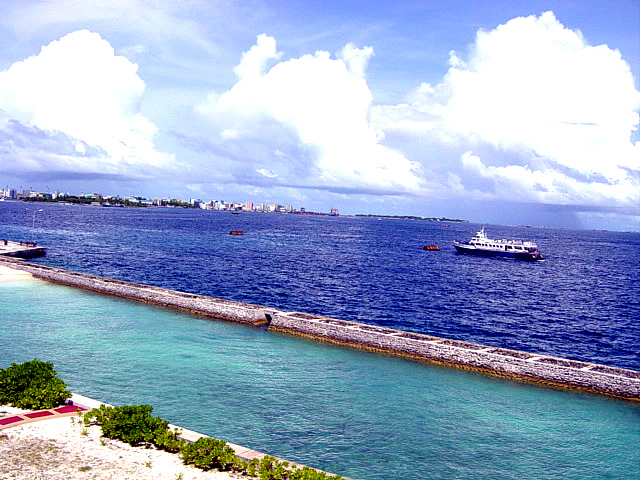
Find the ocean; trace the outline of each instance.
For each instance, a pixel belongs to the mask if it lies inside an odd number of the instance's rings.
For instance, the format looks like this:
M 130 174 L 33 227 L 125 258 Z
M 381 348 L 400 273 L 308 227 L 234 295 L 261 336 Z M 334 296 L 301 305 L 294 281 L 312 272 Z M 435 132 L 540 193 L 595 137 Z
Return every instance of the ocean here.
M 33 280 L 0 284 L 0 368 L 34 358 L 52 361 L 71 390 L 113 404 L 147 403 L 172 423 L 249 447 L 357 479 L 523 479 L 640 478 L 640 405 L 591 395 L 547 389 L 281 335 L 246 326 L 217 321 Z M 593 232 L 485 225 L 489 236 L 536 240 L 547 260 L 535 263 L 458 255 L 451 244 L 453 239 L 468 240 L 480 225 L 385 219 L 229 213 L 174 209 L 126 209 L 1 202 L 0 207 L 0 238 L 35 241 L 50 248 L 38 263 L 184 291 L 436 335 L 473 342 L 639 369 L 639 269 L 637 260 L 639 233 Z M 427 245 L 440 245 L 441 251 L 423 251 Z M 244 230 L 244 236 L 230 236 L 229 230 Z
M 490 238 L 519 238 L 536 241 L 547 260 L 533 263 L 503 259 L 456 255 L 452 240 L 467 240 L 482 226 L 475 224 L 385 219 L 241 213 L 182 209 L 112 208 L 2 202 L 0 206 L 0 239 L 31 240 L 48 247 L 47 256 L 33 261 L 46 265 L 226 299 L 262 305 L 286 311 L 299 311 L 471 342 L 640 370 L 640 233 L 582 231 L 490 225 L 484 226 Z M 423 245 L 440 245 L 441 251 L 423 251 Z M 231 230 L 243 230 L 244 236 L 229 236 Z

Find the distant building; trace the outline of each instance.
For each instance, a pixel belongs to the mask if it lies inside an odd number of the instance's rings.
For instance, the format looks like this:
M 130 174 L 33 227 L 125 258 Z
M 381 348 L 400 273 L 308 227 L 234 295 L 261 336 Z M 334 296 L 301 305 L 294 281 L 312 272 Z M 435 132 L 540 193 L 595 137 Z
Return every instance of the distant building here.
M 148 206 L 153 205 L 165 207 L 187 207 L 223 211 L 244 211 L 276 213 L 296 213 L 317 214 L 313 212 L 308 212 L 303 206 L 297 211 L 293 206 L 273 203 L 269 204 L 262 203 L 256 204 L 252 201 L 242 203 L 237 201 L 227 202 L 223 200 L 213 200 L 205 201 L 193 198 L 186 202 L 176 198 L 158 198 L 150 199 L 139 196 L 133 196 L 123 197 L 119 195 L 103 195 L 99 193 L 86 193 L 82 191 L 78 194 L 64 193 L 57 190 L 53 193 L 44 193 L 32 191 L 31 188 L 27 189 L 20 188 L 21 194 L 15 189 L 9 189 L 9 185 L 4 189 L 0 189 L 0 198 L 18 200 L 32 198 L 39 200 L 45 199 L 60 200 L 71 198 L 74 202 L 76 198 L 82 199 L 84 203 L 91 201 L 100 203 L 105 202 L 132 205 Z M 338 215 L 338 210 L 334 208 L 329 215 Z

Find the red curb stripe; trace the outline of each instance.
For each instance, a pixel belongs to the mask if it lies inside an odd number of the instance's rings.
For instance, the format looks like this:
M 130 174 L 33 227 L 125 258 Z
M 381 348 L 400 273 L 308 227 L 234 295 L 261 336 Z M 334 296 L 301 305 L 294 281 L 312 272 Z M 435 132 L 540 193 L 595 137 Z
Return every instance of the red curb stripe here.
M 69 405 L 53 409 L 56 410 L 54 411 L 61 414 L 66 413 L 77 412 L 77 410 L 82 410 L 82 411 L 86 410 L 85 408 L 77 406 L 78 405 Z
M 0 425 L 6 425 L 17 422 L 25 420 L 23 417 L 18 416 L 14 416 L 12 417 L 8 417 L 0 419 Z
M 25 414 L 24 415 L 24 416 L 32 419 L 41 417 L 54 415 L 54 413 L 44 410 L 46 411 L 41 411 Z

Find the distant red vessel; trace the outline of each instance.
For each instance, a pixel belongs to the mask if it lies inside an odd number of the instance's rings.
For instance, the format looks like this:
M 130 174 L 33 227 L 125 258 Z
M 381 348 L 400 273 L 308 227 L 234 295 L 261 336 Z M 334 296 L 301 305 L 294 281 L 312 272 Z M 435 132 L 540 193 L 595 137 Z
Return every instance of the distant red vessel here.
M 233 230 L 229 232 L 231 236 L 232 235 L 244 235 L 244 232 L 242 231 Z

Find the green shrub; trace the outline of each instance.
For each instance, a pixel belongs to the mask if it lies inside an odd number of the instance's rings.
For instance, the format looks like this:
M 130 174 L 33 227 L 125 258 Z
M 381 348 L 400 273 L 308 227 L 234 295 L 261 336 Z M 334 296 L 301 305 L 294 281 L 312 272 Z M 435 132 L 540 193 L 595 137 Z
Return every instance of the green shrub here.
M 309 467 L 298 468 L 286 462 L 282 462 L 271 456 L 265 456 L 260 460 L 254 459 L 249 462 L 239 459 L 232 448 L 224 441 L 205 436 L 190 444 L 179 438 L 180 430 L 168 430 L 168 422 L 158 417 L 151 416 L 152 407 L 147 405 L 108 407 L 101 404 L 100 408 L 92 410 L 84 415 L 84 424 L 98 423 L 102 427 L 103 436 L 127 442 L 132 445 L 151 444 L 171 452 L 181 452 L 184 464 L 190 464 L 205 470 L 215 469 L 235 471 L 253 478 L 257 476 L 262 480 L 342 480 L 341 476 L 331 476 Z
M 285 478 L 286 472 L 283 464 L 277 460 L 273 457 L 267 455 L 262 458 L 260 463 L 259 470 L 259 476 L 261 480 L 280 480 Z
M 180 439 L 177 437 L 181 434 L 181 430 L 175 429 L 172 431 L 167 430 L 166 432 L 156 434 L 153 442 L 157 447 L 169 452 L 178 453 L 186 444 L 185 440 Z
M 343 478 L 339 476 L 330 476 L 323 472 L 313 469 L 306 466 L 301 469 L 296 470 L 289 475 L 288 479 L 291 480 L 339 480 Z
M 181 450 L 181 454 L 185 464 L 192 464 L 198 467 L 206 470 L 214 468 L 224 470 L 230 469 L 238 460 L 232 448 L 227 445 L 225 441 L 206 437 L 198 439 L 195 443 L 186 444 Z
M 289 462 L 279 462 L 276 458 L 266 455 L 261 460 L 258 468 L 258 472 L 260 480 L 342 480 L 341 476 L 330 476 L 325 473 L 306 466 L 299 470 L 296 466 L 289 467 Z
M 67 390 L 65 382 L 58 378 L 51 362 L 43 362 L 36 359 L 20 364 L 12 364 L 8 369 L 0 369 L 0 404 L 10 404 L 17 408 L 28 409 L 44 409 L 53 408 L 60 405 L 71 396 L 71 392 Z
M 155 440 L 160 439 L 162 443 L 170 440 L 171 433 L 168 428 L 169 422 L 159 417 L 154 417 L 150 414 L 154 407 L 147 405 L 140 405 L 113 407 L 108 407 L 101 405 L 99 409 L 94 409 L 84 415 L 84 424 L 90 424 L 93 417 L 100 426 L 104 437 L 121 440 L 134 446 L 142 444 L 155 444 Z M 177 441 L 177 434 L 171 438 Z

